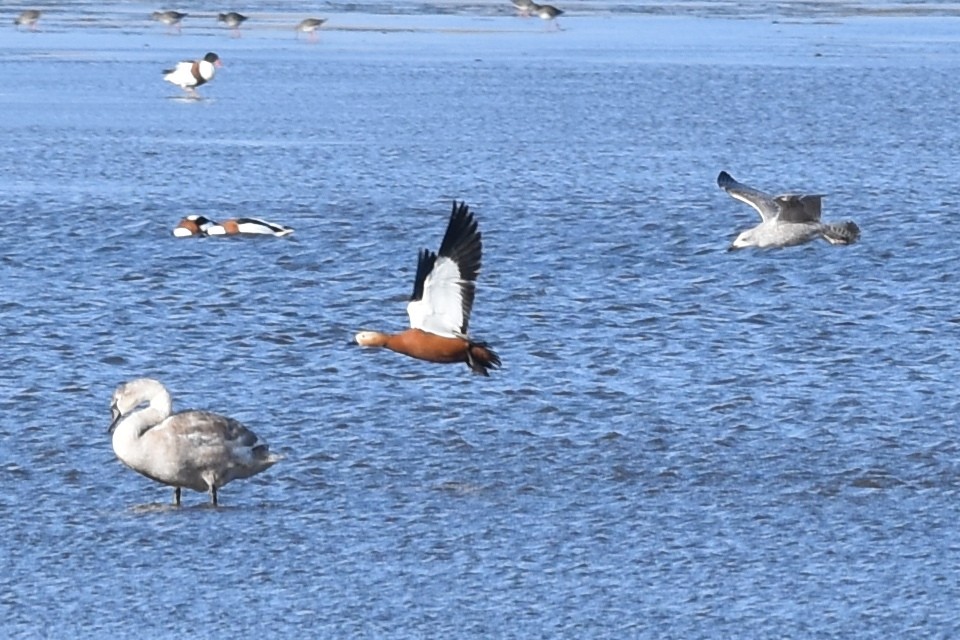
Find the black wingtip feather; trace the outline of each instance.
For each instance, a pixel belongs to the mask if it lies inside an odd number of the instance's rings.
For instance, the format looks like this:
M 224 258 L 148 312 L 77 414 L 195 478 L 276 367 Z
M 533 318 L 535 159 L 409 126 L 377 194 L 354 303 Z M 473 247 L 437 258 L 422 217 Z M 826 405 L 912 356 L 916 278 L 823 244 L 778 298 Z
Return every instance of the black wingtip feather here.
M 478 226 L 466 203 L 454 201 L 450 218 L 438 255 L 449 258 L 458 264 L 462 280 L 472 282 L 476 280 L 481 266 L 482 242 L 482 235 L 478 230 Z
M 475 295 L 475 283 L 481 267 L 482 245 L 482 237 L 476 221 L 465 202 L 453 200 L 451 215 L 438 255 L 452 259 L 458 266 L 462 283 L 462 309 L 464 321 L 460 329 L 463 334 L 467 333 Z
M 421 249 L 418 256 L 418 263 L 413 292 L 410 301 L 422 300 L 423 295 L 425 279 L 432 270 L 438 255 L 427 249 Z
M 464 322 L 459 330 L 466 335 L 475 293 L 475 282 L 481 268 L 482 240 L 477 223 L 465 202 L 453 201 L 452 211 L 438 254 L 423 248 L 419 254 L 417 270 L 411 302 L 422 299 L 425 280 L 432 270 L 438 257 L 446 257 L 457 264 L 460 276 L 462 292 L 462 306 Z
M 735 184 L 736 184 L 736 180 L 728 173 L 725 171 L 721 171 L 718 176 L 717 181 L 718 186 L 725 189 Z

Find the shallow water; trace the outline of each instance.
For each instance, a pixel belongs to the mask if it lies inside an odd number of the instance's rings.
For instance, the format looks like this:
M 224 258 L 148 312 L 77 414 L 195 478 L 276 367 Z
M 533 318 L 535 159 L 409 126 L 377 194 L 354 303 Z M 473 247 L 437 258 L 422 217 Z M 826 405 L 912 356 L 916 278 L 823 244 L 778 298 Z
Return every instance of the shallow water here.
M 958 633 L 958 403 L 956 188 L 958 23 L 941 17 L 865 18 L 813 10 L 796 22 L 747 3 L 696 18 L 691 3 L 663 3 L 665 15 L 584 4 L 555 33 L 482 2 L 477 13 L 397 3 L 395 11 L 337 12 L 317 44 L 296 41 L 288 27 L 300 19 L 268 4 L 238 39 L 201 17 L 176 37 L 142 18 L 151 8 L 124 4 L 54 12 L 37 33 L 7 33 L 0 42 L 0 211 L 4 218 L 0 336 L 6 365 L 0 374 L 0 635 L 11 637 L 142 635 L 165 637 L 951 637 Z M 202 407 L 241 419 L 288 458 L 264 474 L 223 488 L 219 510 L 187 491 L 184 509 L 169 508 L 172 493 L 120 465 L 106 433 L 110 395 L 117 383 L 146 374 L 167 383 L 177 408 Z M 469 202 L 483 230 L 485 260 L 470 329 L 500 352 L 505 366 L 486 380 L 463 366 L 441 366 L 347 346 L 355 330 L 402 329 L 419 247 L 437 248 L 454 198 Z M 727 253 L 728 244 L 756 215 L 715 187 L 721 168 L 757 188 L 826 192 L 824 218 L 856 220 L 864 232 L 859 245 Z M 169 229 L 192 211 L 213 217 L 260 216 L 297 229 L 284 239 L 174 239 Z M 159 79 L 163 67 L 216 50 L 226 65 L 194 101 Z

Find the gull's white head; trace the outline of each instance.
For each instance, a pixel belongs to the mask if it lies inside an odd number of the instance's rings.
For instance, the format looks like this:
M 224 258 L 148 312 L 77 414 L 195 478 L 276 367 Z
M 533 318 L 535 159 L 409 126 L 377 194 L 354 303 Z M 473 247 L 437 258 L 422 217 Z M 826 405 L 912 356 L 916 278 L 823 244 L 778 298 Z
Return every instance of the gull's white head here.
M 758 245 L 758 241 L 756 238 L 755 229 L 749 229 L 739 234 L 727 250 L 734 250 L 749 247 L 753 247 Z

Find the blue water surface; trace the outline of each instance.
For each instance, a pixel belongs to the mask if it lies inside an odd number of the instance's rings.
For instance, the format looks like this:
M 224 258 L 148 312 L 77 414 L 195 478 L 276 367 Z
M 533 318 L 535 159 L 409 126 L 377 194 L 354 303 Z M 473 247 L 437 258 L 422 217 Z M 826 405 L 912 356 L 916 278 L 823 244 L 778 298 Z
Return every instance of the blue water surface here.
M 239 39 L 215 23 L 216 5 L 193 10 L 179 37 L 145 18 L 152 8 L 137 4 L 51 6 L 35 32 L 8 30 L 0 40 L 0 214 L 4 220 L 0 269 L 0 633 L 2 637 L 657 638 L 949 638 L 960 634 L 958 408 L 958 190 L 960 23 L 938 2 L 916 11 L 859 12 L 839 3 L 778 13 L 763 3 L 728 4 L 711 11 L 671 2 L 648 12 L 628 3 L 570 6 L 559 28 L 483 2 L 469 5 L 317 6 L 331 20 L 315 44 L 293 36 L 299 14 L 281 2 L 254 7 Z M 224 487 L 219 509 L 192 491 L 173 509 L 171 491 L 121 466 L 106 434 L 113 388 L 141 375 L 163 380 L 179 408 L 204 408 L 237 417 L 287 458 L 264 474 Z M 348 344 L 360 329 L 402 330 L 420 247 L 438 248 L 453 199 L 466 199 L 479 220 L 485 250 L 470 332 L 499 351 L 504 367 L 485 380 L 461 365 L 436 365 Z M 847 248 L 817 243 L 782 250 L 726 252 L 731 239 L 759 218 L 715 186 L 720 169 L 759 189 L 824 192 L 824 219 L 857 221 L 862 241 Z M 291 238 L 174 239 L 172 225 L 191 212 L 215 218 L 258 216 L 296 228 Z M 226 63 L 196 100 L 161 80 L 161 70 L 210 50 Z

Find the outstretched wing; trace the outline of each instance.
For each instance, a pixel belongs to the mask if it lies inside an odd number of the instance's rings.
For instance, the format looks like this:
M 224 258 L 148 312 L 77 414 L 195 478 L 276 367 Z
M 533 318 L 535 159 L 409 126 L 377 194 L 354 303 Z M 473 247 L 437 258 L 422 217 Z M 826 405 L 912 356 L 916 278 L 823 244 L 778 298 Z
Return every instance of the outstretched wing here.
M 448 226 L 438 253 L 425 249 L 420 251 L 413 294 L 407 307 L 411 327 L 446 337 L 466 336 L 475 293 L 475 282 L 481 266 L 482 241 L 476 222 L 465 203 L 454 202 Z
M 818 194 L 786 194 L 775 197 L 775 200 L 780 207 L 779 220 L 785 222 L 795 222 L 799 223 L 819 221 L 821 216 L 821 200 L 823 196 Z
M 780 207 L 774 196 L 739 183 L 729 174 L 725 171 L 721 171 L 717 179 L 717 184 L 735 199 L 747 204 L 756 210 L 764 222 L 777 216 L 780 211 Z

